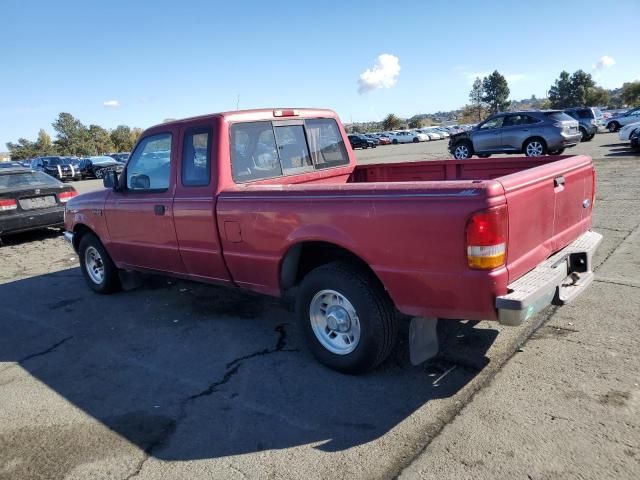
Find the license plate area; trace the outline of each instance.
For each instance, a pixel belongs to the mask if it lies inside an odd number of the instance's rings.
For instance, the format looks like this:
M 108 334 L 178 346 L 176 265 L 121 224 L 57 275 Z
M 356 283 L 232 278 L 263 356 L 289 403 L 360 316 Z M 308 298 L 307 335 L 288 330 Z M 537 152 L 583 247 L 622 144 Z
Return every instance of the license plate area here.
M 20 207 L 24 210 L 31 210 L 51 207 L 56 205 L 55 196 L 51 195 L 45 196 L 28 198 L 20 199 L 19 201 Z

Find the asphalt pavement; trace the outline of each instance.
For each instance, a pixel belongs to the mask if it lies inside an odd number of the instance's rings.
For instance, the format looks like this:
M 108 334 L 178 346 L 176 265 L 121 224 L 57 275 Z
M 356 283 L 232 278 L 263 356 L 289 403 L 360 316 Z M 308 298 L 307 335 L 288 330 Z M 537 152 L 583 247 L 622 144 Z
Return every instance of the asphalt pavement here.
M 85 285 L 73 253 L 56 231 L 11 237 L 0 252 L 0 479 L 94 478 L 126 479 L 263 478 L 391 478 L 401 474 L 407 478 L 636 478 L 640 476 L 639 364 L 637 323 L 640 316 L 638 248 L 640 162 L 614 135 L 604 134 L 575 150 L 595 157 L 599 186 L 595 210 L 595 228 L 605 236 L 596 258 L 599 279 L 574 305 L 545 311 L 520 328 L 506 328 L 490 322 L 440 321 L 441 355 L 419 368 L 407 365 L 405 344 L 380 368 L 367 376 L 344 376 L 320 366 L 306 351 L 289 306 L 268 297 L 160 277 L 148 277 L 141 288 L 109 296 L 94 295 Z M 356 153 L 361 162 L 447 157 L 445 141 L 413 145 L 388 146 Z M 79 182 L 80 191 L 101 187 L 98 180 Z

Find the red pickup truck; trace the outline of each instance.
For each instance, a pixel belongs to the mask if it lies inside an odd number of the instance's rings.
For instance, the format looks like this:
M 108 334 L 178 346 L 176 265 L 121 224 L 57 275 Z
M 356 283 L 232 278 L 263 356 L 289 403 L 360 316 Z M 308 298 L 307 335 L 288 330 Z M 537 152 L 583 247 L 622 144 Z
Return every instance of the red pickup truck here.
M 591 258 L 602 237 L 591 230 L 596 175 L 589 156 L 552 156 L 358 165 L 337 115 L 328 109 L 278 109 L 228 112 L 169 122 L 145 130 L 121 175 L 111 171 L 104 181 L 106 189 L 80 195 L 66 203 L 66 236 L 80 256 L 81 269 L 91 289 L 108 294 L 120 288 L 120 278 L 126 271 L 155 272 L 192 280 L 238 287 L 274 296 L 295 292 L 297 314 L 312 353 L 326 366 L 354 374 L 371 369 L 383 361 L 393 348 L 398 330 L 398 312 L 415 318 L 489 320 L 517 326 L 551 303 L 562 304 L 571 300 L 592 281 Z

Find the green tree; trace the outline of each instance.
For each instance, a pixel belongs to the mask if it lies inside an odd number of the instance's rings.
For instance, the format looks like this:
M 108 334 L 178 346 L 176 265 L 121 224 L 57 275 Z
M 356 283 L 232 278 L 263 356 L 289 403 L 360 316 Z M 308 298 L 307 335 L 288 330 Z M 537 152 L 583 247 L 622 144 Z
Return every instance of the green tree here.
M 55 150 L 51 138 L 44 129 L 40 129 L 38 135 L 37 141 L 36 142 L 36 146 L 38 151 L 38 155 L 49 155 L 55 152 Z
M 38 156 L 38 147 L 36 143 L 29 140 L 25 138 L 19 138 L 16 143 L 10 142 L 6 143 L 6 146 L 10 153 L 11 158 L 15 160 L 20 160 L 27 159 Z
M 590 89 L 587 93 L 585 105 L 590 106 L 607 106 L 610 101 L 610 95 L 608 91 L 601 87 L 596 86 Z
M 417 118 L 413 118 L 411 119 L 410 119 L 408 124 L 409 128 L 421 128 L 423 125 L 423 121 Z
M 578 70 L 571 75 L 565 71 L 560 72 L 560 76 L 549 90 L 549 98 L 552 108 L 558 108 L 560 109 L 577 106 L 584 106 L 592 104 L 591 101 L 597 101 L 603 98 L 602 92 L 598 90 L 591 75 L 582 70 Z
M 96 155 L 108 153 L 113 151 L 114 147 L 110 134 L 106 129 L 97 125 L 93 124 L 88 127 L 88 135 L 92 154 Z
M 580 69 L 573 73 L 571 77 L 571 86 L 573 105 L 576 106 L 584 106 L 588 105 L 588 98 L 589 94 L 596 86 L 591 74 L 589 74 Z
M 549 90 L 548 97 L 552 108 L 567 108 L 571 106 L 572 99 L 570 74 L 566 71 L 562 71 L 558 79 L 556 79 L 554 85 Z
M 510 103 L 508 99 L 510 92 L 506 78 L 496 70 L 491 74 L 483 79 L 482 85 L 483 89 L 482 101 L 488 105 L 489 113 L 493 114 L 505 110 L 509 107 Z
M 640 81 L 633 82 L 629 82 L 623 84 L 621 97 L 625 104 L 629 106 L 640 106 Z
M 116 152 L 130 152 L 133 147 L 134 143 L 132 140 L 132 131 L 130 127 L 125 125 L 120 125 L 111 131 L 110 135 L 112 143 Z
M 478 77 L 476 77 L 471 90 L 469 94 L 469 98 L 471 103 L 471 107 L 474 112 L 475 121 L 481 121 L 485 114 L 486 110 L 486 106 L 483 99 L 484 95 L 483 81 Z
M 52 125 L 56 133 L 56 139 L 54 143 L 58 151 L 62 155 L 86 155 L 91 153 L 88 134 L 87 130 L 83 124 L 69 113 L 61 112 Z
M 383 123 L 383 129 L 387 131 L 390 130 L 394 130 L 400 128 L 403 122 L 394 114 L 390 113 L 384 118 Z

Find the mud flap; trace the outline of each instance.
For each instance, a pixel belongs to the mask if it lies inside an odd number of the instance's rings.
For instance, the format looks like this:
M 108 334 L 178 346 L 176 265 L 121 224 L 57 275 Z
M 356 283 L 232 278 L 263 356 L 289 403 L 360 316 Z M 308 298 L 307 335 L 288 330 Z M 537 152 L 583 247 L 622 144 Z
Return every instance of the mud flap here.
M 120 280 L 121 286 L 124 291 L 128 291 L 133 290 L 140 287 L 143 283 L 143 279 L 141 274 L 133 271 L 119 270 L 118 273 Z
M 413 317 L 409 327 L 409 340 L 410 360 L 412 365 L 418 365 L 436 356 L 439 351 L 439 346 L 437 334 L 437 328 L 438 318 Z

